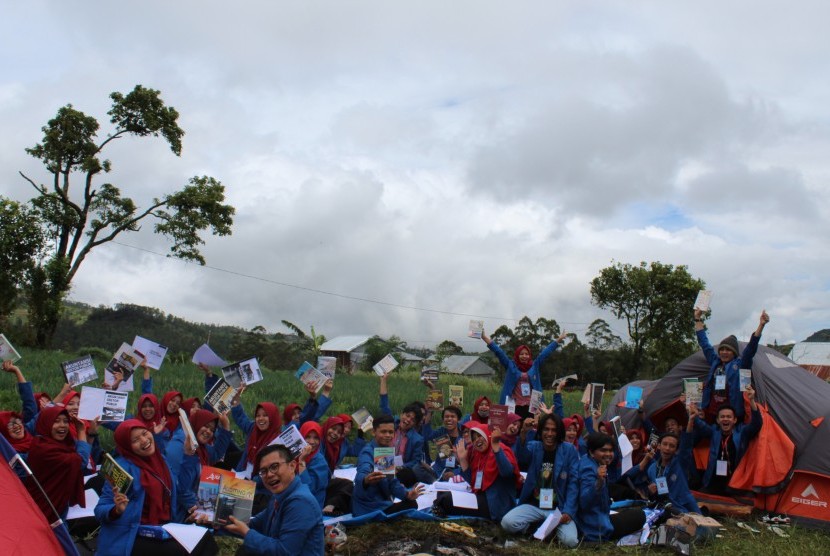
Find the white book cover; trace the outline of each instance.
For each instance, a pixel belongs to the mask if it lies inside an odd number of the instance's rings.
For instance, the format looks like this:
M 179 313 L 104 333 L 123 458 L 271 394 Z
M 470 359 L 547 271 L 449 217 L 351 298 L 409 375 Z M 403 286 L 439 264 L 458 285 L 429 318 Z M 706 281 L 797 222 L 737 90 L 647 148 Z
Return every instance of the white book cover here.
M 117 389 L 117 391 L 134 391 L 134 374 L 144 359 L 144 355 L 127 343 L 123 343 L 108 364 L 105 370 L 105 381 L 109 384 L 114 384 L 116 380 L 113 372 L 120 372 L 122 376 L 122 380 Z
M 81 395 L 78 414 L 78 418 L 86 420 L 93 420 L 100 417 L 100 422 L 122 422 L 126 414 L 128 398 L 128 392 L 122 392 L 84 386 L 81 390 Z
M 290 451 L 293 459 L 298 457 L 307 444 L 306 442 L 298 430 L 294 425 L 290 425 L 273 440 L 270 444 L 274 444 L 286 446 Z
M 5 361 L 9 360 L 13 363 L 20 359 L 22 357 L 20 355 L 5 336 L 6 335 L 0 334 L 0 360 Z
M 483 333 L 483 329 L 484 323 L 482 320 L 469 320 L 469 328 L 468 337 L 477 339 L 481 339 Z
M 233 388 L 238 390 L 243 386 L 248 386 L 264 379 L 260 367 L 256 358 L 253 357 L 248 359 L 232 364 L 222 368 L 223 377 Z
M 373 369 L 379 377 L 389 373 L 397 367 L 398 363 L 391 354 L 386 355 L 386 356 L 373 366 Z
M 178 410 L 179 417 L 179 421 L 185 434 L 186 439 L 189 440 L 194 451 L 198 448 L 198 441 L 190 423 L 189 417 L 183 408 L 180 407 Z
M 202 363 L 210 367 L 223 367 L 229 364 L 212 350 L 208 344 L 203 344 L 195 351 L 192 357 L 192 363 L 197 364 Z
M 336 364 L 337 360 L 336 357 L 326 356 L 318 356 L 317 363 L 317 367 L 318 371 L 330 379 L 334 379 L 336 370 Z
M 299 368 L 295 375 L 303 384 L 307 386 L 311 385 L 316 393 L 321 390 L 328 378 L 308 362 L 304 362 Z
M 704 312 L 709 311 L 712 297 L 714 293 L 710 290 L 700 290 L 695 301 L 694 305 L 694 309 L 698 309 Z
M 143 354 L 146 358 L 148 367 L 157 370 L 159 370 L 169 348 L 160 344 L 137 335 L 134 339 L 132 346 L 136 350 Z

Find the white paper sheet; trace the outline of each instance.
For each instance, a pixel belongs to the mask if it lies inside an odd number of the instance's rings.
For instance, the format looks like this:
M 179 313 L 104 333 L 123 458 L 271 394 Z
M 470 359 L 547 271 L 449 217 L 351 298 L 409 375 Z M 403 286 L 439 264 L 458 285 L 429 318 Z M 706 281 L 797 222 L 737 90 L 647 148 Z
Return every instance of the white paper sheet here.
M 633 467 L 632 454 L 628 454 L 623 457 L 621 463 L 621 473 L 625 473 Z
M 334 478 L 338 478 L 347 479 L 354 482 L 356 476 L 357 470 L 356 466 L 351 468 L 339 469 L 335 469 L 331 476 Z
M 447 481 L 436 481 L 427 487 L 427 489 L 433 491 L 450 491 L 469 492 L 471 491 L 470 486 L 466 481 L 457 482 Z
M 627 435 L 623 434 L 618 437 L 618 442 L 621 453 L 624 456 L 629 455 L 633 453 L 633 448 Z
M 160 369 L 163 360 L 168 350 L 167 347 L 140 336 L 135 336 L 132 347 L 143 354 L 146 359 L 148 367 L 156 370 Z
M 477 495 L 469 492 L 462 492 L 454 490 L 451 492 L 453 504 L 456 507 L 472 509 L 478 509 Z
M 433 491 L 434 492 L 425 492 L 420 496 L 417 499 L 418 510 L 430 509 L 437 497 L 437 492 Z
M 82 508 L 78 505 L 70 506 L 67 513 L 66 520 L 76 519 L 86 517 L 94 517 L 94 510 L 99 500 L 98 494 L 92 489 L 84 490 L 85 494 L 85 508 Z
M 191 553 L 208 531 L 209 529 L 193 524 L 167 523 L 161 527 L 168 532 L 188 553 Z
M 533 537 L 539 540 L 544 540 L 558 525 L 562 517 L 561 511 L 557 508 L 546 517 L 546 518 L 538 528 L 534 534 Z
M 197 364 L 202 363 L 210 367 L 223 367 L 228 365 L 228 363 L 216 354 L 207 344 L 202 344 L 195 352 L 192 358 L 192 362 Z

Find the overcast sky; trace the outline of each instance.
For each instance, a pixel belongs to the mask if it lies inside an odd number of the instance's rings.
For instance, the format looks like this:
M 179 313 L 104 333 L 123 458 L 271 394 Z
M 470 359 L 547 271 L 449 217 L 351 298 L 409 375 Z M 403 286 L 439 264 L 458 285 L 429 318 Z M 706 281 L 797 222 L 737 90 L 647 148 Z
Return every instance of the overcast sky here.
M 70 298 L 95 305 L 125 302 L 156 307 L 190 320 L 285 331 L 281 319 L 326 334 L 396 334 L 415 346 L 451 339 L 472 350 L 482 345 L 465 338 L 471 314 L 484 319 L 487 331 L 527 316 L 552 318 L 580 336 L 594 318 L 605 318 L 622 337 L 625 325 L 590 304 L 589 281 L 612 262 L 658 261 L 687 267 L 713 291 L 712 340 L 733 332 L 746 340 L 764 307 L 772 317 L 763 341 L 795 342 L 830 324 L 830 155 L 830 42 L 827 38 L 830 4 L 823 2 L 454 2 L 252 1 L 232 4 L 215 2 L 30 2 L 4 2 L 0 31 L 0 194 L 24 201 L 33 193 L 17 171 L 45 181 L 44 169 L 23 151 L 42 140 L 41 128 L 65 103 L 100 119 L 106 134 L 109 93 L 142 85 L 161 90 L 164 100 L 179 111 L 185 135 L 182 157 L 174 157 L 162 139 L 123 139 L 107 149 L 114 170 L 105 178 L 143 205 L 203 173 L 220 179 L 236 212 L 233 236 L 206 239 L 207 269 L 161 256 L 170 247 L 147 226 L 93 253 L 75 279 Z

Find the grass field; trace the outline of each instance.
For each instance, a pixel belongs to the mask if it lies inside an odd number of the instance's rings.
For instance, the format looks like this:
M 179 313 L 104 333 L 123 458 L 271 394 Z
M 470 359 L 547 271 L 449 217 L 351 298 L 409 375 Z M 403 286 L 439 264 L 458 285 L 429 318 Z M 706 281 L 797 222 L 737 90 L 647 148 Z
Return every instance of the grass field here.
M 571 552 L 536 541 L 519 540 L 517 546 L 503 549 L 506 537 L 496 526 L 482 522 L 470 522 L 480 538 L 470 540 L 441 530 L 435 522 L 400 521 L 393 524 L 374 524 L 348 529 L 349 540 L 340 552 L 344 554 L 381 554 L 389 552 L 388 541 L 407 540 L 410 546 L 437 554 L 446 546 L 462 546 L 467 554 L 563 554 Z M 803 556 L 830 554 L 830 534 L 793 527 L 790 539 L 782 539 L 756 525 L 762 533 L 754 534 L 738 529 L 732 521 L 727 519 L 722 537 L 707 545 L 696 547 L 696 555 L 745 555 L 774 554 Z M 361 373 L 353 376 L 338 374 L 332 394 L 333 405 L 328 414 L 350 413 L 364 405 L 372 414 L 378 411 L 378 376 Z M 259 401 L 273 401 L 280 407 L 292 402 L 303 403 L 307 395 L 302 385 L 293 375 L 293 371 L 276 371 L 263 369 L 264 380 L 252 386 L 245 394 L 242 401 L 249 415 Z M 24 350 L 18 365 L 37 391 L 44 390 L 54 395 L 61 389 L 63 381 L 59 363 L 74 358 L 76 353 Z M 159 396 L 169 390 L 179 390 L 187 397 L 204 396 L 203 374 L 193 365 L 165 362 L 160 371 L 154 371 L 154 391 Z M 418 374 L 413 371 L 394 371 L 389 378 L 390 406 L 397 411 L 410 401 L 424 399 L 426 389 L 420 384 Z M 487 381 L 442 375 L 439 384 L 447 396 L 448 384 L 463 384 L 465 390 L 464 411 L 469 412 L 476 397 L 484 395 L 496 400 L 500 391 L 497 384 Z M 18 409 L 20 405 L 13 375 L 3 375 L 0 379 L 7 381 L 0 388 L 0 409 Z M 668 552 L 655 548 L 639 548 L 619 549 L 606 544 L 587 549 L 594 553 L 623 553 Z M 565 394 L 565 414 L 581 411 L 580 392 Z M 112 447 L 111 433 L 101 428 L 101 441 L 105 450 Z M 236 544 L 232 539 L 223 539 L 223 554 L 233 554 Z M 129 411 L 133 411 L 137 395 L 131 393 Z M 105 361 L 95 360 L 101 376 Z M 237 442 L 245 440 L 237 433 Z

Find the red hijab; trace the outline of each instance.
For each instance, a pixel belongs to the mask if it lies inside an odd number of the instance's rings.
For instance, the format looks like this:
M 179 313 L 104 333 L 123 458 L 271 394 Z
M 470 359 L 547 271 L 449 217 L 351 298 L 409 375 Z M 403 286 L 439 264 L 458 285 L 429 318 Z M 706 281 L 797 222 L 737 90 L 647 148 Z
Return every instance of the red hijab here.
M 496 461 L 496 454 L 492 451 L 491 438 L 491 431 L 486 427 L 475 425 L 471 427 L 471 433 L 477 433 L 483 436 L 487 441 L 487 448 L 483 453 L 475 449 L 474 444 L 469 448 L 470 452 L 469 459 L 471 474 L 475 482 L 475 478 L 478 472 L 483 472 L 483 479 L 481 484 L 481 488 L 476 488 L 473 484 L 473 492 L 483 492 L 494 483 L 499 476 L 498 465 Z M 510 448 L 502 443 L 501 448 L 508 460 L 512 464 L 515 485 L 517 489 L 521 486 L 521 477 L 518 465 L 515 456 Z
M 293 421 L 293 414 L 296 409 L 301 409 L 300 405 L 295 403 L 291 403 L 284 407 L 282 416 L 283 418 L 283 422 L 287 425 Z
M 17 418 L 22 421 L 22 417 L 18 412 L 2 411 L 0 414 L 0 432 L 8 441 L 17 452 L 21 454 L 25 454 L 30 450 L 33 439 L 33 437 L 26 428 L 24 423 L 22 428 L 23 428 L 24 435 L 22 439 L 14 439 L 9 432 L 8 426 L 12 418 Z
M 182 394 L 177 391 L 169 391 L 163 396 L 161 405 L 162 413 L 166 418 L 166 427 L 169 432 L 172 433 L 179 427 L 179 415 L 178 411 L 171 413 L 169 413 L 167 409 L 169 402 L 177 396 L 183 398 Z
M 505 431 L 501 436 L 501 442 L 506 444 L 512 448 L 515 444 L 518 434 L 510 434 Z M 517 421 L 522 421 L 522 417 L 517 414 L 513 413 L 508 413 L 506 420 L 506 428 Z
M 520 345 L 515 349 L 514 354 L 514 361 L 520 371 L 525 373 L 529 371 L 533 364 L 533 360 L 532 353 L 529 347 L 525 345 Z M 524 363 L 520 362 L 519 355 L 522 351 L 526 351 L 530 357 L 530 362 Z
M 631 456 L 633 465 L 638 465 L 642 460 L 645 454 L 646 441 L 645 432 L 641 429 L 638 428 L 627 430 L 625 434 L 630 439 L 637 437 L 640 441 L 640 447 L 632 452 Z
M 80 397 L 80 393 L 73 390 L 68 392 L 60 402 L 65 408 L 72 399 L 76 397 Z M 70 416 L 69 423 L 70 433 L 73 439 L 77 440 L 77 428 L 75 423 Z M 82 421 L 86 424 L 88 422 Z
M 114 438 L 117 449 L 123 458 L 140 468 L 140 475 L 139 480 L 144 490 L 144 504 L 142 509 L 141 524 L 159 525 L 168 522 L 172 519 L 172 490 L 174 486 L 170 471 L 157 445 L 153 454 L 148 457 L 142 457 L 133 452 L 131 442 L 131 431 L 137 428 L 148 430 L 152 435 L 152 429 L 147 428 L 138 419 L 130 419 L 121 423 L 117 428 L 114 434 Z
M 180 406 L 185 412 L 189 417 L 193 408 L 194 404 L 198 403 L 200 408 L 202 408 L 201 400 L 196 397 L 192 397 L 194 398 L 189 398 L 183 401 Z
M 157 398 L 154 394 L 143 394 L 138 400 L 136 417 L 134 418 L 142 422 L 142 424 L 152 432 L 156 424 L 158 424 L 162 416 L 160 405 Z M 154 408 L 154 415 L 152 419 L 148 420 L 144 419 L 141 409 L 144 403 L 149 400 Z
M 488 397 L 484 396 L 480 396 L 474 403 L 474 409 L 471 415 L 470 420 L 480 423 L 487 424 L 489 421 L 489 415 L 486 417 L 481 417 L 478 413 L 479 407 L 483 401 L 487 400 L 488 405 L 492 405 Z
M 34 398 L 37 406 L 38 412 L 40 409 L 40 400 L 45 397 L 50 403 L 52 400 L 51 396 L 49 396 L 47 392 L 43 391 L 44 392 L 38 392 L 34 393 Z
M 322 428 L 316 421 L 308 421 L 300 427 L 300 433 L 304 439 L 307 439 L 309 433 L 314 431 L 317 435 L 319 440 L 318 448 L 314 450 L 306 457 L 305 461 L 308 462 L 318 453 L 320 445 L 323 445 L 323 435 Z
M 41 411 L 37 419 L 35 432 L 37 436 L 33 439 L 27 458 L 28 464 L 57 511 L 62 514 L 70 505 L 79 504 L 85 508 L 84 484 L 82 463 L 76 452 L 75 442 L 69 433 L 63 440 L 57 440 L 52 437 L 52 427 L 59 416 L 64 415 L 70 420 L 67 410 L 60 406 L 48 406 Z M 35 485 L 27 483 L 30 492 L 49 522 L 54 521 L 51 508 Z
M 270 402 L 262 402 L 256 406 L 254 416 L 261 407 L 269 418 L 269 426 L 265 431 L 261 431 L 255 422 L 248 436 L 247 454 L 246 455 L 247 461 L 254 465 L 252 477 L 258 472 L 257 460 L 256 456 L 259 450 L 269 444 L 280 434 L 282 425 L 279 410 L 277 406 Z
M 205 445 L 198 441 L 198 434 L 200 429 L 213 421 L 218 421 L 218 415 L 210 411 L 202 409 L 198 409 L 194 414 L 189 415 L 189 421 L 195 435 L 196 434 L 198 446 L 196 452 L 199 458 L 201 465 L 205 466 L 210 465 L 209 455 Z
M 333 471 L 337 465 L 344 440 L 346 436 L 342 435 L 336 443 L 330 443 L 327 438 L 328 431 L 335 426 L 344 424 L 344 421 L 341 416 L 334 416 L 329 418 L 328 418 L 322 427 L 322 431 L 321 441 L 325 448 L 325 456 L 330 469 Z
M 583 432 L 585 428 L 585 420 L 581 415 L 577 414 L 573 414 L 570 419 L 575 422 L 577 426 L 577 439 L 581 437 Z

